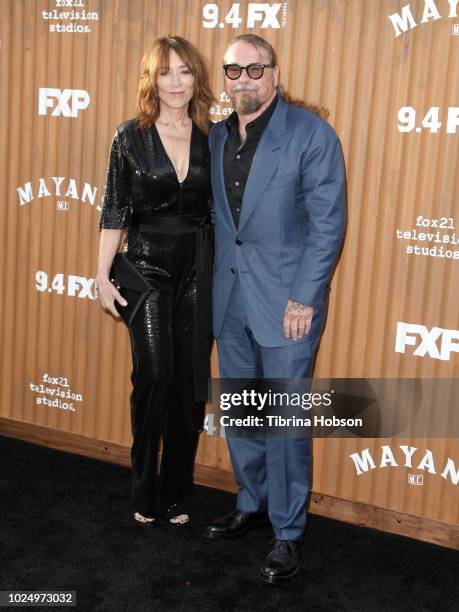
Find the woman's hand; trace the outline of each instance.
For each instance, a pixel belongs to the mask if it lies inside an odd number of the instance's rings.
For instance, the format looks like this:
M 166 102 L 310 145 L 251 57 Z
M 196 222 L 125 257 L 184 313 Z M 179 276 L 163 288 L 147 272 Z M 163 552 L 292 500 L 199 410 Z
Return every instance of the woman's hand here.
M 100 302 L 102 307 L 105 311 L 111 313 L 116 318 L 121 318 L 115 307 L 115 300 L 123 306 L 127 306 L 127 302 L 121 295 L 114 285 L 110 282 L 109 278 L 105 276 L 101 277 L 97 276 L 96 281 Z
M 109 272 L 115 255 L 118 249 L 121 240 L 122 230 L 106 229 L 102 229 L 100 235 L 98 268 L 96 276 L 96 281 L 100 302 L 103 309 L 112 314 L 116 319 L 120 318 L 114 304 L 116 299 L 122 306 L 127 306 L 127 301 L 123 298 L 116 288 L 109 280 Z

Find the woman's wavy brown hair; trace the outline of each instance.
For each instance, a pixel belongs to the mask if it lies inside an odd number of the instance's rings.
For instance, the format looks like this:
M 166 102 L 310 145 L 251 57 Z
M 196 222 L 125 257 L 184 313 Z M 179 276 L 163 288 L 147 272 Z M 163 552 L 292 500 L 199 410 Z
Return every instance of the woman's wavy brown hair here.
M 195 77 L 194 93 L 189 105 L 188 113 L 191 118 L 204 133 L 208 133 L 209 125 L 208 115 L 210 107 L 215 100 L 209 84 L 209 72 L 206 60 L 192 44 L 180 36 L 164 36 L 158 38 L 144 54 L 141 64 L 137 96 L 137 109 L 140 127 L 145 128 L 151 126 L 158 118 L 160 110 L 160 102 L 157 92 L 157 77 L 160 69 L 167 69 L 169 65 L 170 50 L 174 50 Z

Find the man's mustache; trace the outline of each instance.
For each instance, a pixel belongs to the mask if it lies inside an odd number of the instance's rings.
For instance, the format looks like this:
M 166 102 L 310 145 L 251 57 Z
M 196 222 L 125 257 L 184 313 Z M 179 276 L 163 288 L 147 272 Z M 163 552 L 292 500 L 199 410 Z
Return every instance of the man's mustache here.
M 258 91 L 258 87 L 254 86 L 241 85 L 237 85 L 232 89 L 233 93 L 249 91 L 252 92 L 256 92 Z

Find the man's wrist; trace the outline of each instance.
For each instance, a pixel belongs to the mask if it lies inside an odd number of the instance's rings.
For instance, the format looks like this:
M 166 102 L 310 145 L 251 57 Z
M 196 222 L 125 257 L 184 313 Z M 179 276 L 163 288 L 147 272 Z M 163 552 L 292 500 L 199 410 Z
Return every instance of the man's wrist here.
M 299 307 L 303 307 L 310 308 L 314 309 L 314 307 L 301 301 L 292 299 L 293 298 L 289 298 L 288 300 L 288 304 L 296 305 Z

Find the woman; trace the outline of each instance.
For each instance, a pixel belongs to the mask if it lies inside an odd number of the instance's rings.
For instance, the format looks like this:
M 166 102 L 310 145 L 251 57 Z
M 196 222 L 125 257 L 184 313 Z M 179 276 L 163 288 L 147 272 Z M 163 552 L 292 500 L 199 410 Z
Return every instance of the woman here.
M 143 56 L 137 98 L 138 116 L 118 126 L 112 143 L 100 226 L 101 230 L 97 284 L 102 307 L 117 318 L 120 314 L 128 324 L 133 361 L 131 402 L 132 446 L 132 502 L 135 521 L 143 525 L 151 525 L 157 516 L 165 516 L 172 525 L 183 525 L 189 521 L 188 506 L 192 490 L 194 458 L 203 421 L 211 341 L 210 318 L 210 291 L 211 257 L 209 216 L 211 200 L 209 153 L 207 144 L 208 112 L 213 99 L 205 60 L 191 44 L 179 36 L 159 38 Z M 122 231 L 127 228 L 127 236 L 122 249 L 125 253 L 121 281 L 116 278 L 118 255 L 111 275 L 110 269 L 121 240 Z M 133 289 L 140 271 L 146 290 L 141 297 Z M 157 456 L 161 436 L 163 441 L 160 475 L 157 484 Z

